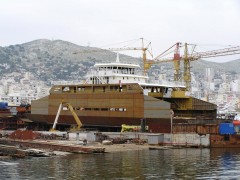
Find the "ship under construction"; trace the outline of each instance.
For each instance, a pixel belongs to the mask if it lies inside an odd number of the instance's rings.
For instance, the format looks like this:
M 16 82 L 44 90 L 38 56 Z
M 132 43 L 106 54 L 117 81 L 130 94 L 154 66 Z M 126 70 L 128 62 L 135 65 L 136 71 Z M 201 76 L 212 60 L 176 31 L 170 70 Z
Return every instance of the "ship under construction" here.
M 146 59 L 146 55 L 147 47 L 140 48 L 143 52 L 143 62 L 144 70 L 143 72 L 138 64 L 126 63 L 120 61 L 118 54 L 115 62 L 107 63 L 96 63 L 86 76 L 86 82 L 74 85 L 56 85 L 51 88 L 49 95 L 38 100 L 32 101 L 31 108 L 31 113 L 28 114 L 28 118 L 33 121 L 34 126 L 39 129 L 46 130 L 50 129 L 55 119 L 58 110 L 59 104 L 63 105 L 58 121 L 57 129 L 64 130 L 72 125 L 76 123 L 71 113 L 63 102 L 70 103 L 81 122 L 83 128 L 87 128 L 96 129 L 102 131 L 121 131 L 122 124 L 131 125 L 144 125 L 148 127 L 148 132 L 159 133 L 170 133 L 172 130 L 172 125 L 177 123 L 192 124 L 211 124 L 216 120 L 217 110 L 216 105 L 190 96 L 189 92 L 191 76 L 190 75 L 190 61 L 205 57 L 210 57 L 225 54 L 225 50 L 200 53 L 189 55 L 185 45 L 185 49 L 184 56 L 181 57 L 179 53 L 179 43 L 177 43 L 173 59 L 164 61 L 170 61 L 174 62 L 175 73 L 174 76 L 174 81 L 154 80 L 150 80 L 146 72 L 152 64 L 158 61 L 158 57 L 150 61 Z M 179 82 L 180 66 L 180 60 L 184 60 L 184 84 Z M 232 52 L 229 49 L 227 53 Z

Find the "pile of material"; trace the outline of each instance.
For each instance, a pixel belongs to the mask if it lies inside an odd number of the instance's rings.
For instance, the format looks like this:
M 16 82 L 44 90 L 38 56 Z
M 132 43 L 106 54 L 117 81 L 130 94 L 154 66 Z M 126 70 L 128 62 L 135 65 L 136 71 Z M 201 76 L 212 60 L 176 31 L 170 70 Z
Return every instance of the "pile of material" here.
M 12 139 L 25 140 L 33 140 L 37 139 L 48 140 L 65 140 L 67 139 L 66 135 L 64 138 L 63 135 L 58 135 L 53 133 L 51 134 L 45 134 L 34 132 L 30 130 L 17 130 L 15 131 L 8 136 L 8 138 Z
M 39 133 L 36 133 L 30 130 L 18 130 L 14 131 L 14 132 L 10 134 L 9 138 L 12 139 L 27 140 L 32 140 L 37 139 L 37 138 L 39 135 Z

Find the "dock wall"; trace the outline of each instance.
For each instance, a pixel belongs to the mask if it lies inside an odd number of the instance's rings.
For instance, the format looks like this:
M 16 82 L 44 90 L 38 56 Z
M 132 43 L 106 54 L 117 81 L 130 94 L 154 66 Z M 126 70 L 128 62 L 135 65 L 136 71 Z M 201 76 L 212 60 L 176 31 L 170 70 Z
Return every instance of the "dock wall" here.
M 64 136 L 69 138 L 66 139 L 73 141 L 80 140 L 78 141 L 86 140 L 89 142 L 100 142 L 105 139 L 101 139 L 104 135 L 108 139 L 138 139 L 143 140 L 150 143 L 150 145 L 171 145 L 189 147 L 210 147 L 210 135 L 208 134 L 204 135 L 200 135 L 195 133 L 169 134 L 170 133 L 160 134 L 149 133 L 129 132 L 123 132 L 125 133 L 117 132 L 81 132 L 77 133 L 57 132 L 42 132 L 40 133 L 45 134 L 47 135 L 55 133 L 60 136 Z M 13 132 L 0 131 L 0 135 L 1 133 L 3 135 L 12 133 Z M 99 133 L 100 135 L 97 134 Z

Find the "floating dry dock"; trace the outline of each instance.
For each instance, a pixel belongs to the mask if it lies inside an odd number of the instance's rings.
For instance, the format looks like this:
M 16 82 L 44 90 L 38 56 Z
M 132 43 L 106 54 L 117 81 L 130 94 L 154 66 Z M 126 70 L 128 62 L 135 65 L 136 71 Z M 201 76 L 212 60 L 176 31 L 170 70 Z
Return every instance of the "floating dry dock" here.
M 18 146 L 22 148 L 31 148 L 42 149 L 46 149 L 50 151 L 60 151 L 74 153 L 103 153 L 105 152 L 105 148 L 89 146 L 85 146 L 76 144 L 71 144 L 68 142 L 67 141 L 63 144 L 57 143 L 58 142 L 45 141 L 33 140 L 35 141 L 29 140 L 31 141 L 25 140 L 20 140 L 4 139 L 0 139 L 0 144 L 15 146 Z

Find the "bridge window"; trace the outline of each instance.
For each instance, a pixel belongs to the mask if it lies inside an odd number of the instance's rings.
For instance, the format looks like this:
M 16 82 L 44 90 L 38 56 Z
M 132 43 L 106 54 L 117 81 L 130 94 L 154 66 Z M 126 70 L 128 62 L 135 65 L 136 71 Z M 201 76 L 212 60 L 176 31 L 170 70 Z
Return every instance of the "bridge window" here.
M 84 91 L 85 89 L 85 87 L 79 87 L 78 86 L 77 91 Z
M 68 86 L 64 87 L 63 87 L 62 91 L 65 92 L 66 92 L 70 91 L 70 87 Z
M 91 108 L 77 107 L 73 107 L 73 109 L 79 111 L 77 110 L 84 111 L 116 111 L 123 112 L 127 111 L 127 108 L 122 107 L 118 108 L 115 107 L 107 108 L 106 107 L 102 108 L 97 107 Z M 68 110 L 67 107 L 63 107 L 63 110 Z

